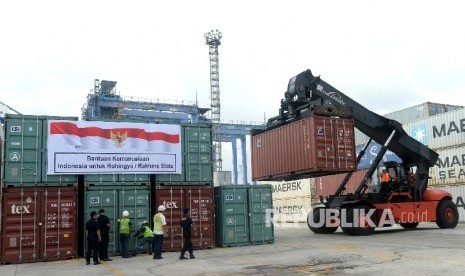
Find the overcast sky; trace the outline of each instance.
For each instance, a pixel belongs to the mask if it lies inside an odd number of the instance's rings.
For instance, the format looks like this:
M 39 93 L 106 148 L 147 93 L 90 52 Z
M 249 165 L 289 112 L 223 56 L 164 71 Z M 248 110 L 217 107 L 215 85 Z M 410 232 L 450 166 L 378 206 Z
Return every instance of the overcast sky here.
M 265 114 L 267 118 L 277 115 L 279 104 L 290 78 L 308 68 L 341 91 L 375 112 L 383 114 L 429 101 L 465 106 L 465 4 L 461 1 L 237 1 L 56 1 L 42 0 L 38 1 L 1 1 L 0 10 L 0 100 L 24 114 L 70 116 L 78 116 L 95 79 L 113 80 L 118 82 L 116 91 L 125 96 L 193 101 L 197 98 L 201 107 L 210 107 L 209 63 L 208 48 L 205 44 L 204 33 L 217 28 L 223 33 L 222 44 L 219 49 L 219 60 L 222 119 L 262 122 Z

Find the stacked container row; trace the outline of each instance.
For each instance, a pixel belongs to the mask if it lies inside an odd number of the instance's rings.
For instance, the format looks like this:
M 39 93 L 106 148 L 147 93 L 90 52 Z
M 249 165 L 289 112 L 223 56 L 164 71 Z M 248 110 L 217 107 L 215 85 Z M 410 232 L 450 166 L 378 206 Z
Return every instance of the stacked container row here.
M 239 246 L 257 244 L 274 243 L 273 208 L 272 189 L 271 185 L 244 186 L 230 185 L 215 187 L 216 217 L 216 244 L 221 247 Z

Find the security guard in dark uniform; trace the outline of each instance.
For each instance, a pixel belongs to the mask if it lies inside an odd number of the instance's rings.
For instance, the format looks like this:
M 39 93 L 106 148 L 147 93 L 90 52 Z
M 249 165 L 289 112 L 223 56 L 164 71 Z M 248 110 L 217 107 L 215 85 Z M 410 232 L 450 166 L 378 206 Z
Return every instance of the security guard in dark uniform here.
M 181 227 L 183 228 L 183 232 L 184 244 L 182 248 L 180 257 L 179 258 L 180 260 L 187 259 L 184 255 L 185 255 L 186 251 L 188 251 L 190 255 L 190 259 L 194 259 L 195 257 L 193 254 L 193 245 L 191 239 L 191 226 L 193 223 L 192 219 L 189 215 L 189 209 L 184 209 L 183 212 L 183 216 L 181 220 Z
M 86 225 L 87 235 L 87 243 L 86 260 L 86 264 L 89 265 L 90 263 L 90 258 L 91 254 L 92 254 L 94 265 L 99 265 L 100 263 L 98 257 L 99 259 L 99 242 L 101 241 L 101 237 L 98 220 L 97 222 L 98 214 L 94 211 L 93 210 L 90 214 L 91 218 L 87 221 Z
M 109 217 L 105 215 L 105 211 L 104 209 L 100 209 L 99 211 L 99 215 L 97 221 L 98 221 L 101 234 L 101 241 L 99 245 L 99 252 L 100 260 L 107 261 L 112 261 L 112 259 L 108 257 L 109 234 L 110 226 L 110 222 Z

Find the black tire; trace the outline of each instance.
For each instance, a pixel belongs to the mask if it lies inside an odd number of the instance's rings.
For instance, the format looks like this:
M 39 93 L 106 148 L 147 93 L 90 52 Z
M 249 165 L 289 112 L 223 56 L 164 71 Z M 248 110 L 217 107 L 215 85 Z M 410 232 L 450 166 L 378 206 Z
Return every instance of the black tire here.
M 320 210 L 324 210 L 326 209 L 322 207 L 318 207 L 313 209 L 313 211 L 309 212 L 307 219 L 307 224 L 309 228 L 313 233 L 318 234 L 332 234 L 336 231 L 338 227 L 327 227 L 324 223 L 322 226 L 318 227 L 314 227 L 315 224 L 320 224 L 323 219 L 324 222 L 324 216 L 322 219 L 320 216 Z M 327 212 L 323 212 L 324 215 Z
M 400 226 L 404 228 L 405 229 L 413 229 L 418 228 L 416 227 L 420 224 L 417 222 L 414 222 L 410 223 L 400 223 Z
M 441 228 L 454 228 L 457 226 L 459 218 L 457 207 L 451 200 L 447 199 L 443 199 L 438 205 L 436 214 L 437 216 L 436 220 L 436 224 Z
M 364 220 L 364 217 L 360 217 L 354 218 L 355 210 L 358 210 L 358 214 L 369 214 L 371 208 L 365 205 L 358 206 L 353 206 L 346 209 L 346 223 L 350 225 L 343 227 L 341 226 L 343 232 L 349 235 L 358 236 L 365 236 L 370 235 L 374 233 L 376 227 L 370 224 L 368 219 Z M 376 216 L 374 212 L 369 218 L 372 222 L 376 223 Z M 363 223 L 365 225 L 360 225 Z

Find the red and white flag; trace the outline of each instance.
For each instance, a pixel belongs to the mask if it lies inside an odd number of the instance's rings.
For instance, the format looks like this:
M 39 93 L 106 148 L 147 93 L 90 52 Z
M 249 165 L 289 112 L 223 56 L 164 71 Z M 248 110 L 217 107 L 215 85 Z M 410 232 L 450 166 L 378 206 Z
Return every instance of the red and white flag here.
M 132 174 L 143 173 L 161 173 L 180 174 L 182 165 L 181 154 L 181 127 L 177 125 L 129 123 L 51 120 L 48 123 L 48 174 L 99 174 L 128 173 Z

